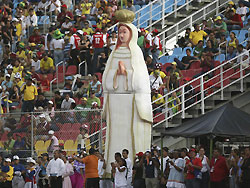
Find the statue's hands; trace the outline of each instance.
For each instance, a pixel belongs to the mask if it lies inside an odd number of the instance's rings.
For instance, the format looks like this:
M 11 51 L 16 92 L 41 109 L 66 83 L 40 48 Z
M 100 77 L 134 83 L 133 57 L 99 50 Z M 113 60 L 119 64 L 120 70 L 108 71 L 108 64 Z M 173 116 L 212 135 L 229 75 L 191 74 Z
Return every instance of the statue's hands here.
M 120 75 L 126 75 L 126 68 L 123 61 L 119 61 L 118 64 L 119 62 L 117 74 Z

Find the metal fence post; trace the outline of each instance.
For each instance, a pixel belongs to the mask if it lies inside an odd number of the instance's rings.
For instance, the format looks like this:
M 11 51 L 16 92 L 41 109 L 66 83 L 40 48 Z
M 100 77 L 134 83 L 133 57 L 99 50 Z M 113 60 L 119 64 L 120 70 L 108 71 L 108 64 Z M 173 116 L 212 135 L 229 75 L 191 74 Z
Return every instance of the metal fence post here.
M 216 15 L 218 15 L 219 11 L 219 0 L 216 0 Z
M 162 30 L 165 24 L 165 1 L 167 0 L 163 0 L 162 3 Z
M 31 152 L 33 158 L 34 155 L 34 114 L 32 111 L 31 116 Z
M 166 124 L 165 122 L 165 128 L 168 128 L 169 127 L 168 123 L 169 125 L 168 120 L 168 95 L 166 95 L 165 100 L 166 101 L 165 105 L 166 113 L 165 111 L 165 116 L 166 122 L 165 120 Z
M 174 18 L 177 18 L 177 0 L 175 0 L 174 3 Z
M 150 5 L 150 18 L 149 22 L 150 26 L 150 31 L 152 31 L 152 2 Z
M 205 114 L 205 110 L 204 95 L 204 76 L 201 76 L 200 85 L 201 83 L 201 108 L 202 114 Z
M 244 85 L 243 80 L 243 71 L 242 62 L 241 60 L 240 67 L 240 75 L 241 81 L 240 79 L 240 84 L 241 88 L 240 86 L 240 91 L 243 92 L 244 91 L 244 87 L 243 83 Z M 247 58 L 248 63 L 249 61 L 249 59 Z
M 182 97 L 181 95 L 182 101 L 182 119 L 186 118 L 185 117 L 185 88 L 186 87 L 182 86 Z
M 102 133 L 103 135 L 103 129 L 102 131 L 103 127 L 102 115 L 102 111 L 100 111 L 101 115 L 101 123 L 100 121 L 101 125 L 100 130 L 99 143 L 99 152 L 102 153 L 103 147 L 102 143 L 103 137 Z
M 221 66 L 220 69 L 220 74 L 221 88 L 221 100 L 224 100 L 224 96 L 223 85 L 223 66 Z

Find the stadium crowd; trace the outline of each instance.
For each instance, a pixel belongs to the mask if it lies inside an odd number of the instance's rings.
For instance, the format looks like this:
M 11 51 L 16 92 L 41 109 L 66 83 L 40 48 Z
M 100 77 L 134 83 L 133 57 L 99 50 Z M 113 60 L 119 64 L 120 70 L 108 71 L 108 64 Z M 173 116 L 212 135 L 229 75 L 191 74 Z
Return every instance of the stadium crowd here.
M 0 177 L 0 184 L 2 188 L 19 188 L 23 187 L 28 188 L 34 187 L 45 188 L 84 188 L 114 188 L 159 188 L 163 187 L 176 188 L 208 188 L 209 186 L 215 188 L 227 188 L 231 187 L 248 188 L 250 181 L 250 147 L 237 149 L 232 148 L 230 155 L 224 156 L 218 148 L 213 149 L 213 156 L 210 160 L 206 155 L 205 147 L 195 146 L 189 149 L 185 148 L 173 150 L 169 150 L 166 146 L 162 150 L 158 147 L 154 146 L 149 150 L 145 152 L 139 152 L 134 156 L 130 156 L 129 151 L 125 149 L 114 154 L 114 162 L 107 164 L 102 154 L 92 148 L 89 150 L 89 154 L 86 153 L 85 149 L 79 150 L 79 154 L 69 155 L 63 150 L 55 145 L 51 157 L 48 153 L 44 153 L 35 160 L 29 156 L 27 159 L 22 159 L 17 155 L 0 156 L 0 164 L 1 168 Z M 108 164 L 112 166 L 111 176 L 108 176 L 105 170 Z M 52 136 L 52 140 L 56 145 L 58 142 L 57 137 Z

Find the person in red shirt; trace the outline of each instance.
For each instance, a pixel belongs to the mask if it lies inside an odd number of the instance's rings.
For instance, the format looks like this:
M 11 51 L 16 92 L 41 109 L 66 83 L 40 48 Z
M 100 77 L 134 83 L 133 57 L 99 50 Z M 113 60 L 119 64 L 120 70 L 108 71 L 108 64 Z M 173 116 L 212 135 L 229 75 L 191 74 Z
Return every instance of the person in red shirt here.
M 29 38 L 29 43 L 42 44 L 44 44 L 44 38 L 43 37 L 40 33 L 40 31 L 38 27 L 35 27 L 33 31 L 33 33 Z
M 104 37 L 102 33 L 101 34 L 101 29 L 98 28 L 97 27 L 96 32 L 92 37 L 92 46 L 94 50 L 93 60 L 92 65 L 91 73 L 93 74 L 96 73 L 97 67 L 98 57 L 103 51 L 104 53 Z
M 211 187 L 214 188 L 226 188 L 228 183 L 227 184 L 227 179 L 229 174 L 229 170 L 227 165 L 226 160 L 222 155 L 221 157 L 221 153 L 219 149 L 214 149 L 213 153 L 213 157 L 210 164 L 210 175 Z
M 61 7 L 61 13 L 59 13 L 57 17 L 57 21 L 60 22 L 60 27 L 65 20 L 65 17 L 68 16 L 71 18 L 72 21 L 74 17 L 73 16 L 72 12 L 68 11 L 67 10 L 67 5 L 65 4 L 64 3 Z
M 243 22 L 240 15 L 235 13 L 233 9 L 229 10 L 227 14 L 228 14 L 228 18 L 230 18 L 226 21 L 227 27 L 227 28 L 229 32 L 233 30 L 241 30 L 239 29 L 243 28 Z
M 186 182 L 186 188 L 200 188 L 201 181 L 202 175 L 201 176 L 202 163 L 200 159 L 201 158 L 196 157 L 196 150 L 193 148 L 192 148 L 189 153 L 190 159 L 186 160 L 186 167 L 185 167 L 187 171 Z

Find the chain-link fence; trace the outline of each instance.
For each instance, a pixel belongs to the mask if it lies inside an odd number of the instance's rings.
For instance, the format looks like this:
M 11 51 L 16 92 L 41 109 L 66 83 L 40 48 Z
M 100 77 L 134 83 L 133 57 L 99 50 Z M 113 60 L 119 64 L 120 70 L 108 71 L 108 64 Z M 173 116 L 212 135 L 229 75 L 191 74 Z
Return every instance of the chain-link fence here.
M 0 152 L 4 155 L 17 155 L 22 158 L 39 156 L 43 153 L 52 153 L 57 148 L 67 153 L 67 155 L 75 154 L 82 150 L 88 151 L 92 147 L 93 147 L 103 152 L 104 147 L 106 123 L 102 118 L 102 110 L 94 110 L 91 109 L 87 110 L 56 111 L 40 111 L 29 113 L 9 113 L 1 114 L 0 125 L 1 131 Z M 58 140 L 58 145 L 52 141 L 55 138 L 48 132 L 53 130 L 54 134 L 53 134 Z

